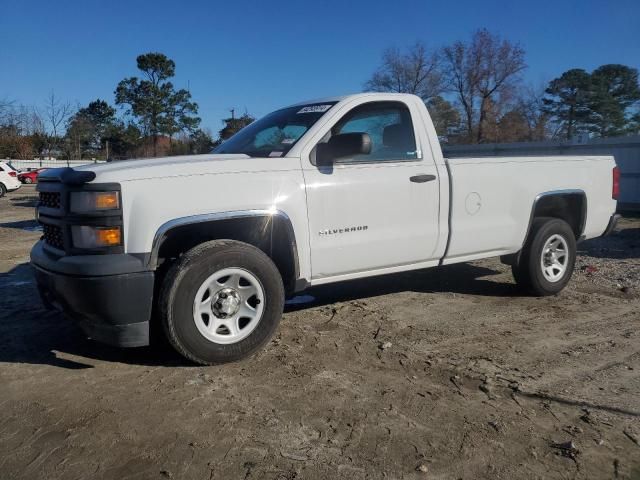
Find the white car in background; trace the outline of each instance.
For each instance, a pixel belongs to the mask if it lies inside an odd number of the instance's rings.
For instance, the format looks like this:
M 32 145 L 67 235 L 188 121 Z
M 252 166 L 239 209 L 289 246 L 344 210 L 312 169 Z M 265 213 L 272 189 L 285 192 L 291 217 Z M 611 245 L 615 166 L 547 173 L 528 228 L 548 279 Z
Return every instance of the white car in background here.
M 4 162 L 0 162 L 0 197 L 2 197 L 8 192 L 16 190 L 20 188 L 22 184 L 18 179 L 18 172 L 12 167 L 8 164 Z

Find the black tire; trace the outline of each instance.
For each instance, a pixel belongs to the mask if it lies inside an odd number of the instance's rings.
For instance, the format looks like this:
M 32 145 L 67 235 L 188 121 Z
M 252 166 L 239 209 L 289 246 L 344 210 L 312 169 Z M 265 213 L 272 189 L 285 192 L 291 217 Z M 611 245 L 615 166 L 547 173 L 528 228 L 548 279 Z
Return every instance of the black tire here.
M 546 296 L 558 294 L 567 284 L 572 276 L 576 258 L 576 242 L 575 235 L 569 224 L 560 219 L 547 217 L 534 219 L 531 230 L 522 251 L 518 263 L 512 266 L 512 273 L 518 285 L 530 294 L 537 296 Z M 567 261 L 566 268 L 561 277 L 554 281 L 550 281 L 545 277 L 541 263 L 545 244 L 553 235 L 560 235 L 567 244 Z
M 7 190 L 4 184 L 0 183 L 0 198 L 4 197 L 7 191 Z
M 282 316 L 284 305 L 284 290 L 282 278 L 277 268 L 270 258 L 257 248 L 241 242 L 226 240 L 215 240 L 198 245 L 182 256 L 169 270 L 164 278 L 159 297 L 159 309 L 164 332 L 172 346 L 184 357 L 196 363 L 210 365 L 236 361 L 249 356 L 264 346 L 274 334 Z M 236 343 L 228 344 L 215 343 L 200 333 L 194 320 L 193 307 L 196 294 L 201 285 L 211 274 L 226 268 L 241 268 L 249 272 L 258 279 L 264 291 L 264 303 L 263 312 L 255 329 L 245 338 Z
M 32 184 L 33 182 L 33 180 L 29 177 L 25 177 L 23 183 L 28 184 Z

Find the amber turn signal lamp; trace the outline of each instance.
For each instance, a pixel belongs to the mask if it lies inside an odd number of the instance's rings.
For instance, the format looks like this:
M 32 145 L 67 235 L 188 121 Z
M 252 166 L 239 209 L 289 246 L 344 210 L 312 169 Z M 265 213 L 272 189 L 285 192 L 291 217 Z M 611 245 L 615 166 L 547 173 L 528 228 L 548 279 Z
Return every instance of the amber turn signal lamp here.
M 96 243 L 100 246 L 116 246 L 121 244 L 121 230 L 118 226 L 114 228 L 109 228 L 97 229 L 96 234 Z
M 115 209 L 119 207 L 119 200 L 117 192 L 100 192 L 95 194 L 95 209 L 100 210 Z

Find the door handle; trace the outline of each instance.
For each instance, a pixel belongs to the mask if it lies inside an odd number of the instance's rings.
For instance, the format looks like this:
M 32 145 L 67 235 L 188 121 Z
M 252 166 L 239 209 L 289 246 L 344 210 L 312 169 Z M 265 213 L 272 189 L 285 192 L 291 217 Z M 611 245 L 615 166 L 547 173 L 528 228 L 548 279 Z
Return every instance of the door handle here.
M 409 181 L 416 183 L 423 183 L 435 180 L 436 176 L 435 175 L 425 174 L 421 174 L 419 175 L 411 176 Z

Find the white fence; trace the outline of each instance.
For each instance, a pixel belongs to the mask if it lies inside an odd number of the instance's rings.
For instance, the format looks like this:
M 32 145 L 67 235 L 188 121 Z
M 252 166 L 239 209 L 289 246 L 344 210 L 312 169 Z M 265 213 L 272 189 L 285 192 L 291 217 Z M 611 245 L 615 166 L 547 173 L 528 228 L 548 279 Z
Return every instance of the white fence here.
M 7 163 L 11 163 L 14 168 L 18 170 L 31 170 L 41 168 L 48 168 L 71 167 L 96 163 L 103 163 L 103 161 L 81 160 L 30 160 L 10 159 L 8 160 L 1 160 Z

